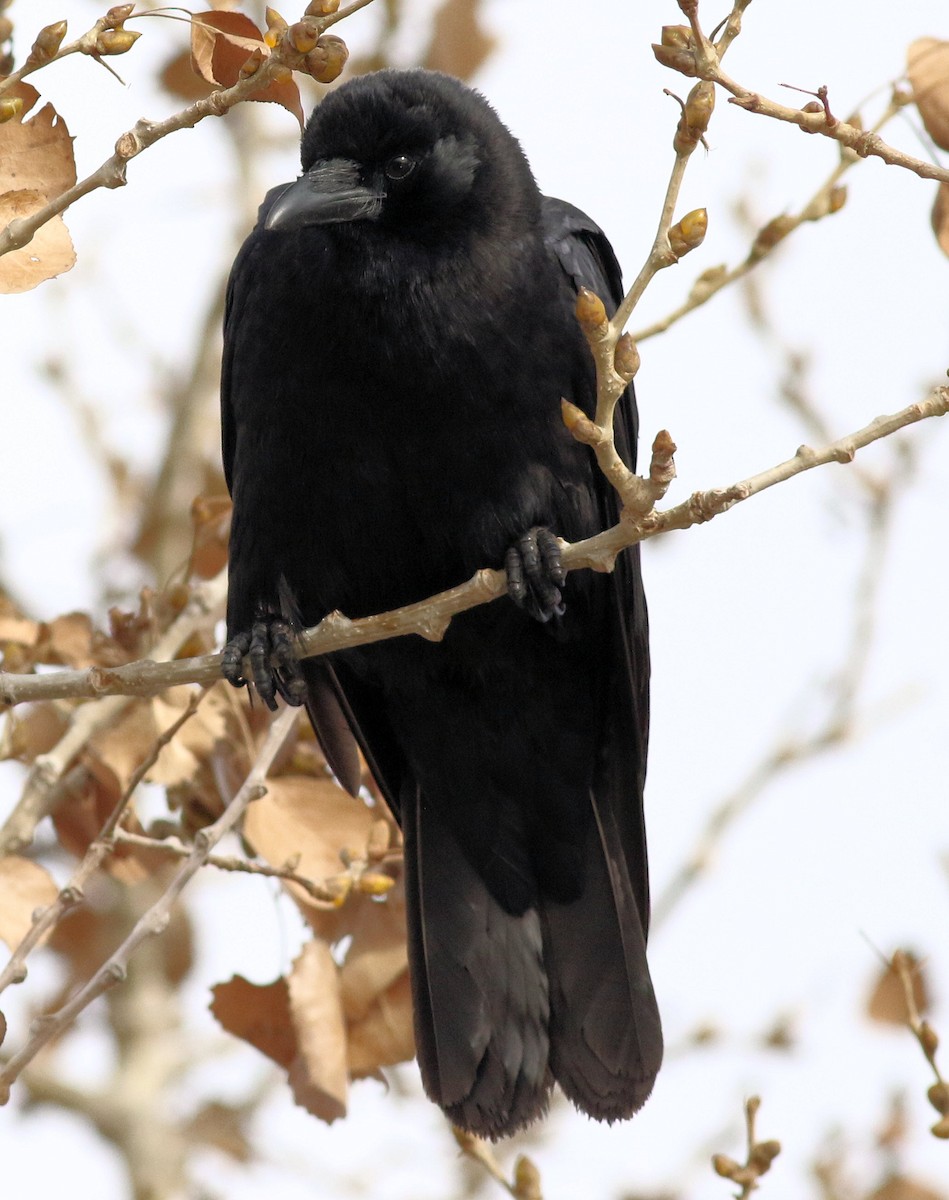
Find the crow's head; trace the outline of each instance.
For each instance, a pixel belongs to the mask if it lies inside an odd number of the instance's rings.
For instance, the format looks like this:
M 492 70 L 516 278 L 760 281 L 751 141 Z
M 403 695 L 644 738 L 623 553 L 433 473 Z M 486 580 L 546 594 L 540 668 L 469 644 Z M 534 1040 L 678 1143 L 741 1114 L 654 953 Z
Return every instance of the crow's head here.
M 329 95 L 309 118 L 301 148 L 303 175 L 276 199 L 266 218 L 266 229 L 281 230 L 310 225 L 335 225 L 366 222 L 395 236 L 424 240 L 460 234 L 502 232 L 509 238 L 539 220 L 539 194 L 520 146 L 482 96 L 451 77 L 424 70 L 400 71 L 388 70 L 355 79 Z

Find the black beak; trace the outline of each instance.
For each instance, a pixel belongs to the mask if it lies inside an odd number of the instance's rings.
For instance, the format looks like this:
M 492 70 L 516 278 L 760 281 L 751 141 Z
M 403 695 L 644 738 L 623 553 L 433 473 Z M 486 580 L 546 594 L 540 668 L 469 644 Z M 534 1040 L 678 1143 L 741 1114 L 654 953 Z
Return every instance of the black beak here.
M 305 226 L 346 222 L 367 219 L 376 219 L 381 212 L 383 196 L 360 183 L 357 164 L 345 159 L 333 159 L 316 163 L 313 167 L 281 193 L 270 209 L 265 221 L 265 229 L 285 231 Z

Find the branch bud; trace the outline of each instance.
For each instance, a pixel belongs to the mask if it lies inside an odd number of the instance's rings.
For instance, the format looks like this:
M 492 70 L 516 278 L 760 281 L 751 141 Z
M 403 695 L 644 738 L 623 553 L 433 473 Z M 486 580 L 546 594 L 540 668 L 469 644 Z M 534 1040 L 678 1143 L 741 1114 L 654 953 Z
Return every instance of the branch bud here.
M 721 1177 L 734 1180 L 736 1176 L 741 1170 L 740 1165 L 728 1156 L 723 1154 L 714 1154 L 711 1161 L 714 1171 Z
M 931 1127 L 931 1133 L 936 1137 L 942 1139 L 949 1139 L 949 1116 L 945 1116 Z
M 576 317 L 585 333 L 589 334 L 600 332 L 607 323 L 607 317 L 605 307 L 599 296 L 589 289 L 581 287 L 578 293 L 575 308 Z
M 305 11 L 305 15 L 310 16 L 327 16 L 336 13 L 339 7 L 340 0 L 312 0 Z
M 138 32 L 121 29 L 105 29 L 98 35 L 95 45 L 95 53 L 103 56 L 123 54 L 130 50 L 142 34 Z
M 701 208 L 688 213 L 675 225 L 669 231 L 669 241 L 670 247 L 675 257 L 679 259 L 702 244 L 707 232 L 708 222 L 707 209 Z
M 786 215 L 782 215 L 772 219 L 760 230 L 755 239 L 749 255 L 750 261 L 756 261 L 772 250 L 794 227 L 794 219 Z
M 265 56 L 263 51 L 260 47 L 256 47 L 240 68 L 239 73 L 239 79 L 245 79 L 251 77 L 256 74 L 265 60 Z
M 519 1155 L 515 1162 L 513 1180 L 513 1193 L 517 1200 L 542 1200 L 540 1173 L 535 1164 L 525 1155 Z
M 715 92 L 714 85 L 707 81 L 701 81 L 692 88 L 688 96 L 679 121 L 673 143 L 676 153 L 680 155 L 690 154 L 700 141 L 704 141 L 704 134 L 708 127 L 715 103 Z
M 107 27 L 113 29 L 117 29 L 122 28 L 124 21 L 130 17 L 135 7 L 135 3 L 126 3 L 128 4 L 116 5 L 109 9 L 105 16 L 104 20 Z
M 286 33 L 289 27 L 285 19 L 274 9 L 268 6 L 265 11 L 265 19 L 267 23 L 267 27 L 264 37 L 264 42 L 269 48 L 273 49 Z
M 918 1033 L 918 1037 L 920 1044 L 928 1058 L 932 1059 L 938 1049 L 939 1043 L 939 1038 L 935 1031 L 929 1023 L 925 1020 L 921 1022 Z
M 697 73 L 692 32 L 688 26 L 663 26 L 660 44 L 652 44 L 653 53 L 658 62 L 689 77 L 694 77 Z
M 641 360 L 635 341 L 629 333 L 624 333 L 618 341 L 614 353 L 614 370 L 627 384 L 633 379 L 639 370 Z
M 382 872 L 365 872 L 358 877 L 357 890 L 363 894 L 374 896 L 385 895 L 394 886 L 395 880 L 390 876 Z
M 0 125 L 19 116 L 23 108 L 23 100 L 19 97 L 4 97 L 0 99 Z
M 329 34 L 321 37 L 315 47 L 304 59 L 304 68 L 318 83 L 329 84 L 339 77 L 349 56 L 349 51 L 344 41 L 338 37 Z
M 928 1090 L 927 1095 L 930 1102 L 937 1112 L 945 1116 L 949 1111 L 949 1085 L 942 1081 L 939 1081 L 931 1086 Z
M 748 1160 L 748 1165 L 760 1175 L 765 1174 L 770 1168 L 773 1161 L 781 1152 L 781 1144 L 776 1140 L 770 1140 L 753 1145 Z
M 67 23 L 64 19 L 46 26 L 39 31 L 27 58 L 26 65 L 33 67 L 45 64 L 52 60 L 58 51 L 67 31 Z
M 297 52 L 304 55 L 308 54 L 318 43 L 318 31 L 312 22 L 304 20 L 291 25 L 288 30 L 288 36 L 292 45 Z

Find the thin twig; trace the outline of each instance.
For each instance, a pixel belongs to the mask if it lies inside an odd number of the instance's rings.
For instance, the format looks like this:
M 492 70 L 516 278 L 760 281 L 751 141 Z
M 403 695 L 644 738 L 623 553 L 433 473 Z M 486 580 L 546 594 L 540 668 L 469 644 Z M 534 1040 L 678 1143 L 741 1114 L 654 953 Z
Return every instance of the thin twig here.
M 225 810 L 214 824 L 198 832 L 189 856 L 157 900 L 139 920 L 118 948 L 89 980 L 56 1012 L 34 1021 L 28 1043 L 9 1058 L 0 1071 L 0 1104 L 9 1100 L 10 1087 L 24 1068 L 53 1037 L 69 1026 L 94 999 L 125 978 L 130 958 L 143 941 L 164 931 L 168 924 L 174 902 L 190 880 L 204 864 L 216 844 L 237 824 L 249 803 L 266 793 L 265 780 L 271 766 L 296 722 L 298 710 L 285 708 L 275 718 L 255 762 L 244 783 Z

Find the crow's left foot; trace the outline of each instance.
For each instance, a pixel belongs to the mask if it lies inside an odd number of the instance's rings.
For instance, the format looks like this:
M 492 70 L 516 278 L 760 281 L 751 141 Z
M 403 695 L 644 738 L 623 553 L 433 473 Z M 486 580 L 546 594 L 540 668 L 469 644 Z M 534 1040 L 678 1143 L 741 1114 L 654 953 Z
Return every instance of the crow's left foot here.
M 563 615 L 565 608 L 561 592 L 567 573 L 561 563 L 561 548 L 558 538 L 547 528 L 535 527 L 523 535 L 507 551 L 505 561 L 509 595 L 516 604 L 537 620 L 547 622 L 555 615 Z
M 222 672 L 225 679 L 235 687 L 242 687 L 252 681 L 260 697 L 270 710 L 277 710 L 276 695 L 280 695 L 289 705 L 300 706 L 307 696 L 307 687 L 300 665 L 293 648 L 293 630 L 283 618 L 273 614 L 264 614 L 256 619 L 250 630 L 237 634 L 228 641 L 222 655 Z M 250 661 L 251 681 L 243 676 L 243 661 L 247 657 Z

